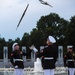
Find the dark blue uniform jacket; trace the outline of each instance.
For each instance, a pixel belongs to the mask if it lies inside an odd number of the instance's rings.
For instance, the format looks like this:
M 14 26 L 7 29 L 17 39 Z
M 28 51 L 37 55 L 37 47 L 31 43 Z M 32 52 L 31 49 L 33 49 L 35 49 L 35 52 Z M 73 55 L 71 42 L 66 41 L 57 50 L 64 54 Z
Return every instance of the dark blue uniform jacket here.
M 43 68 L 46 69 L 54 69 L 55 68 L 55 64 L 57 60 L 58 55 L 58 51 L 57 50 L 54 46 L 50 45 L 49 46 L 45 48 L 39 53 L 37 53 L 37 57 L 43 57 L 42 64 L 43 64 Z

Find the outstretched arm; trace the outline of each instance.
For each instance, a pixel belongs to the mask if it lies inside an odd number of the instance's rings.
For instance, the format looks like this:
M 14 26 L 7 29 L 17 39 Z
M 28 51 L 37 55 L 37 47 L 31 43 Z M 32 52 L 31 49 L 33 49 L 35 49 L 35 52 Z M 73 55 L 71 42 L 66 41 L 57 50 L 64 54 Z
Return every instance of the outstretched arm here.
M 25 56 L 29 56 L 31 54 L 32 50 L 31 49 L 28 53 L 22 52 L 22 55 Z
M 32 45 L 31 47 L 28 47 L 35 52 L 35 53 L 39 51 L 34 47 L 36 46 Z
M 10 63 L 11 62 L 13 66 L 15 66 L 14 59 L 13 61 L 14 55 L 15 54 L 11 53 L 10 59 Z

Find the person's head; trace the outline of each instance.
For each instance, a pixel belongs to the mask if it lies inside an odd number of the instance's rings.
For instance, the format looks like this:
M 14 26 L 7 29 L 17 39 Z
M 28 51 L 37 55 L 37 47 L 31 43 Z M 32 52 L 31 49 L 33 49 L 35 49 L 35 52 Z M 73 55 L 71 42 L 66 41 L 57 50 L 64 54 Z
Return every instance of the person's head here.
M 56 41 L 54 37 L 52 36 L 48 36 L 47 40 L 46 44 L 47 42 L 47 45 L 53 45 L 51 44 L 56 43 Z
M 73 50 L 73 46 L 69 45 L 71 46 L 67 46 L 67 48 L 68 52 L 72 52 Z
M 12 46 L 13 50 L 19 50 L 19 46 L 18 43 L 14 43 Z

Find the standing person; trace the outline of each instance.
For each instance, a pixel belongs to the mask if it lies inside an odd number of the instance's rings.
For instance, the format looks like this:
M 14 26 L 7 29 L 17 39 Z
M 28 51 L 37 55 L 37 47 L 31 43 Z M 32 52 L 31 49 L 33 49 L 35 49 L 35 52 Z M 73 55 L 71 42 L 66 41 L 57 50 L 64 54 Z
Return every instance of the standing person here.
M 37 56 L 38 57 L 43 57 L 43 63 L 44 75 L 54 75 L 55 64 L 58 56 L 58 52 L 54 46 L 52 45 L 57 42 L 56 41 L 54 38 L 55 37 L 49 36 L 48 37 L 47 41 L 46 44 L 47 42 L 47 47 L 46 47 L 39 53 L 38 51 Z
M 67 46 L 67 51 L 68 51 L 64 56 L 64 66 L 67 66 L 68 68 L 69 75 L 74 75 L 74 69 L 75 65 L 74 62 L 75 54 L 73 52 L 73 46 Z
M 28 54 L 21 52 L 23 51 L 20 51 L 18 43 L 14 43 L 12 47 L 13 49 L 13 53 L 12 51 L 10 60 L 12 64 L 14 67 L 14 71 L 15 75 L 23 75 L 23 71 L 24 67 L 22 56 L 24 55 L 25 56 Z

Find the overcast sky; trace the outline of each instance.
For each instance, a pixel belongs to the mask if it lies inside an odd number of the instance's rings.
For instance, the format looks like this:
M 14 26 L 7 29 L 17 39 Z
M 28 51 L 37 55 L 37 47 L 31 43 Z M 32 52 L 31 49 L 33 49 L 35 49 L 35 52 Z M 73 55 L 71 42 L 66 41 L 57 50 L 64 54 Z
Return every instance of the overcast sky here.
M 52 8 L 48 7 L 50 6 L 43 5 L 38 1 L 40 0 L 0 0 L 0 35 L 1 35 L 0 37 L 3 38 L 4 36 L 5 40 L 12 39 L 14 40 L 15 39 L 18 37 L 21 39 L 23 35 L 25 32 L 30 33 L 34 27 L 35 28 L 36 28 L 36 24 L 38 20 L 39 20 L 41 16 L 43 16 L 47 15 L 51 13 L 56 13 L 61 17 L 67 20 L 68 20 L 73 16 L 75 15 L 75 0 L 43 0 L 46 1 L 54 7 Z M 27 5 L 28 3 L 29 5 L 28 9 L 18 29 L 16 30 L 17 25 L 22 15 L 22 14 L 24 11 Z

